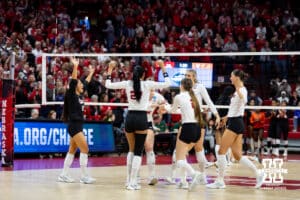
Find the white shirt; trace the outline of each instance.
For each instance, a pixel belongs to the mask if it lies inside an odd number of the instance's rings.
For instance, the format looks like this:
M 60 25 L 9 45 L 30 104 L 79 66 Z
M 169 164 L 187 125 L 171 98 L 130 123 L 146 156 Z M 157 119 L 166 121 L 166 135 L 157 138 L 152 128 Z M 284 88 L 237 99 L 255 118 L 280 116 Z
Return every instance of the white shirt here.
M 202 101 L 204 100 L 205 102 L 208 106 L 212 112 L 213 113 L 215 114 L 218 113 L 216 108 L 212 101 L 211 102 L 210 96 L 209 96 L 207 91 L 204 85 L 200 83 L 196 83 L 194 86 L 193 90 L 197 98 L 200 105 L 201 110 L 202 108 Z
M 180 109 L 180 110 L 182 118 L 182 123 L 197 123 L 197 119 L 196 121 L 194 110 L 192 106 L 192 101 L 191 97 L 188 92 L 184 91 L 186 92 L 181 92 L 180 94 L 176 95 L 174 99 L 173 104 L 171 107 L 166 106 L 166 110 L 169 112 L 173 113 L 177 113 L 179 107 Z
M 162 103 L 166 102 L 163 96 L 160 94 L 156 92 L 154 92 L 154 94 L 152 98 L 150 99 L 148 107 L 148 111 L 147 116 L 148 122 L 153 122 L 153 113 L 156 107 L 155 106 L 155 105 L 164 104 Z
M 106 79 L 105 87 L 109 89 L 126 89 L 126 93 L 129 105 L 127 110 L 146 111 L 147 111 L 149 102 L 150 92 L 151 89 L 160 89 L 168 87 L 172 84 L 169 77 L 165 77 L 165 82 L 157 82 L 146 80 L 148 81 L 141 81 L 141 88 L 142 94 L 139 102 L 135 98 L 133 86 L 133 82 L 131 80 L 112 83 L 110 79 Z
M 241 94 L 242 92 L 243 98 L 240 98 L 236 91 L 235 93 L 234 93 L 232 98 L 231 99 L 229 107 L 228 116 L 229 117 L 235 117 L 244 116 L 245 106 L 247 102 L 248 93 L 246 88 L 244 87 L 243 87 L 241 88 L 240 89 Z

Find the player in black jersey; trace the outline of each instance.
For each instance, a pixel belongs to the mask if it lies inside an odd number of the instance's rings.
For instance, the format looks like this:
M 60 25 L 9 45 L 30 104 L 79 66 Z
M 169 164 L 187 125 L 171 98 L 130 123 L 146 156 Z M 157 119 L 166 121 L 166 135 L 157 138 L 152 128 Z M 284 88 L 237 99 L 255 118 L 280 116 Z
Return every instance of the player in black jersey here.
M 77 79 L 79 59 L 71 58 L 71 61 L 73 64 L 72 78 L 69 84 L 69 88 L 65 95 L 64 103 L 63 120 L 67 125 L 67 129 L 70 136 L 71 136 L 70 141 L 69 150 L 66 156 L 62 173 L 58 176 L 58 181 L 70 183 L 75 181 L 70 176 L 68 172 L 71 165 L 74 159 L 74 155 L 78 147 L 80 150 L 80 161 L 81 175 L 80 182 L 82 183 L 89 184 L 95 182 L 95 179 L 89 176 L 87 171 L 88 155 L 88 151 L 89 151 L 87 142 L 83 133 L 83 125 L 84 121 L 83 110 L 83 100 L 80 99 L 80 95 L 84 92 L 84 85 L 87 85 L 90 81 L 95 70 L 91 65 L 89 74 L 83 83 Z

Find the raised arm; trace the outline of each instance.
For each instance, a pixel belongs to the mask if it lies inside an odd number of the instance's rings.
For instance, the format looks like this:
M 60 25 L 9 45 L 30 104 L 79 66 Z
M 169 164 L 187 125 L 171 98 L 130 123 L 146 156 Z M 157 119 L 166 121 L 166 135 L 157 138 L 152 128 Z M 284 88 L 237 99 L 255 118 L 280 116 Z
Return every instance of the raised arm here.
M 73 57 L 70 58 L 70 59 L 73 65 L 72 78 L 73 79 L 77 79 L 78 71 L 79 59 L 77 59 Z
M 165 81 L 163 82 L 161 82 L 149 81 L 151 85 L 151 88 L 156 89 L 162 89 L 170 86 L 171 85 L 171 81 L 169 77 L 168 76 L 168 72 L 167 74 L 164 64 L 165 63 L 161 60 L 157 60 L 156 62 L 160 67 L 162 71 Z
M 126 88 L 127 82 L 128 81 L 116 82 L 112 83 L 111 80 L 111 75 L 114 68 L 116 67 L 117 63 L 116 61 L 110 61 L 107 74 L 107 78 L 105 83 L 105 87 L 109 89 L 121 89 Z

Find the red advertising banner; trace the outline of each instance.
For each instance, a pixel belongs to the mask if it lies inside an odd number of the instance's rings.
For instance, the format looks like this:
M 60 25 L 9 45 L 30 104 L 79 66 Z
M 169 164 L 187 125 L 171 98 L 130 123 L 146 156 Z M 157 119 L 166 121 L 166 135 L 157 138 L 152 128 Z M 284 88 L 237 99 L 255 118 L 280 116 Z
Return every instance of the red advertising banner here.
M 15 102 L 14 80 L 7 80 L 3 79 L 2 82 L 2 99 L 1 103 L 2 108 L 1 121 L 1 129 L 2 133 L 1 146 L 2 151 L 1 152 L 1 158 L 2 166 L 6 167 L 11 166 L 13 165 L 14 147 L 14 128 L 15 108 L 14 110 Z

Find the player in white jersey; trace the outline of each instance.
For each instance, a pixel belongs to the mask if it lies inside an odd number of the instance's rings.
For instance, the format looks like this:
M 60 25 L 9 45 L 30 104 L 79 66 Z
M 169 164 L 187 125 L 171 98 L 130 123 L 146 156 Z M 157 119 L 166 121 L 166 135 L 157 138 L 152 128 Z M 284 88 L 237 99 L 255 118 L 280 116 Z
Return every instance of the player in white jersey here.
M 166 101 L 163 96 L 154 90 L 151 90 L 150 97 L 150 101 L 148 107 L 147 117 L 148 123 L 148 131 L 145 143 L 146 161 L 148 166 L 149 178 L 149 185 L 154 185 L 158 182 L 157 178 L 155 174 L 155 154 L 153 150 L 154 144 L 155 132 L 154 134 L 153 114 L 155 110 L 155 109 L 159 107 L 159 105 L 166 103 Z
M 203 84 L 197 82 L 197 74 L 195 70 L 191 69 L 186 71 L 185 77 L 192 80 L 193 86 L 193 90 L 198 101 L 200 105 L 201 108 L 202 104 L 203 99 L 204 100 L 216 118 L 216 126 L 218 126 L 220 121 L 220 118 L 216 108 L 210 98 L 206 89 Z M 200 171 L 202 175 L 201 181 L 200 182 L 201 184 L 205 184 L 207 183 L 206 179 L 205 170 L 206 165 L 208 164 L 203 147 L 204 138 L 205 134 L 205 129 L 203 126 L 201 129 L 201 135 L 200 139 L 196 144 L 194 148 L 195 148 L 195 150 L 196 158 L 199 164 Z M 167 178 L 168 183 L 174 183 L 175 177 L 175 172 L 176 168 L 174 159 L 175 157 L 175 152 L 173 152 L 173 157 L 172 155 L 173 160 L 172 169 L 172 177 L 171 179 Z M 179 132 L 178 136 L 180 134 L 180 130 Z
M 126 136 L 129 146 L 129 151 L 127 157 L 127 179 L 126 188 L 129 190 L 133 190 L 140 189 L 140 187 L 137 183 L 137 174 L 141 165 L 141 157 L 143 152 L 145 140 L 147 135 L 148 126 L 147 119 L 147 115 L 150 93 L 151 89 L 159 89 L 169 87 L 171 83 L 167 73 L 166 73 L 163 61 L 160 60 L 157 62 L 161 69 L 165 78 L 165 82 L 144 81 L 145 73 L 144 69 L 140 66 L 135 66 L 133 72 L 133 78 L 132 80 L 117 82 L 112 83 L 110 77 L 113 70 L 117 64 L 115 61 L 110 61 L 108 69 L 108 75 L 105 86 L 110 89 L 125 89 L 129 105 L 128 108 L 128 113 L 125 120 L 125 128 Z
M 185 173 L 186 171 L 193 178 L 189 188 L 190 190 L 194 187 L 201 175 L 201 173 L 193 169 L 189 163 L 187 163 L 186 158 L 187 153 L 193 148 L 200 138 L 200 127 L 202 126 L 203 120 L 200 108 L 200 105 L 196 97 L 192 88 L 194 83 L 189 79 L 185 78 L 181 80 L 180 90 L 180 94 L 176 95 L 173 101 L 172 107 L 166 107 L 167 112 L 176 113 L 179 107 L 182 119 L 182 123 L 181 134 L 177 137 L 176 146 L 176 164 L 177 168 L 181 169 L 181 175 L 179 185 L 178 183 L 179 188 L 188 189 L 188 183 L 186 182 Z
M 223 189 L 226 187 L 224 181 L 225 170 L 226 162 L 226 158 L 225 154 L 231 146 L 232 154 L 237 161 L 249 168 L 256 174 L 256 183 L 255 188 L 260 188 L 263 182 L 264 178 L 264 173 L 259 172 L 255 165 L 245 156 L 242 156 L 242 148 L 244 127 L 244 123 L 243 118 L 245 110 L 245 106 L 247 102 L 247 90 L 244 85 L 244 81 L 247 75 L 241 70 L 237 69 L 231 73 L 230 79 L 235 88 L 235 92 L 232 97 L 230 102 L 228 114 L 225 118 L 227 121 L 227 126 L 225 131 L 222 137 L 217 162 L 219 168 L 218 173 L 218 177 L 215 182 L 207 185 L 208 188 L 219 189 Z

